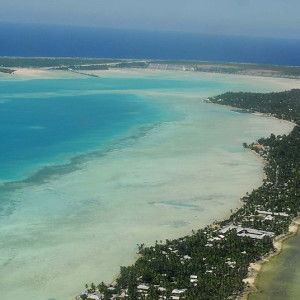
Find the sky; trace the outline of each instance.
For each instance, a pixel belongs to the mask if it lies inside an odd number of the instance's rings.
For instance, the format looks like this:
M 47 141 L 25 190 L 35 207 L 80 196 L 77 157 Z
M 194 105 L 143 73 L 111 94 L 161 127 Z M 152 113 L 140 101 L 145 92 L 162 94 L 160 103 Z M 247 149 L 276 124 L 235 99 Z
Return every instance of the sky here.
M 300 0 L 150 0 L 51 0 L 0 0 L 0 22 L 69 25 L 121 29 L 134 29 L 164 31 L 175 31 L 214 34 L 240 35 L 300 39 Z

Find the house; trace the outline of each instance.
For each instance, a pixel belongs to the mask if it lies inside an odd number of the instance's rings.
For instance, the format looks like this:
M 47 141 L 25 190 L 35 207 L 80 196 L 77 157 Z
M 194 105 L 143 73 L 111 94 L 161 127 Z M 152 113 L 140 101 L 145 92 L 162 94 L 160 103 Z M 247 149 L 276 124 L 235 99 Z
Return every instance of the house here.
M 90 294 L 89 294 L 87 298 L 87 299 L 92 300 L 100 300 L 101 299 L 98 295 Z
M 147 292 L 149 290 L 149 286 L 145 285 L 146 284 L 141 284 L 137 286 L 137 291 L 140 292 Z
M 282 212 L 272 212 L 260 210 L 257 210 L 257 213 L 263 215 L 277 216 L 288 217 L 290 216 L 286 213 Z
M 123 298 L 128 297 L 128 293 L 127 295 L 128 289 L 121 289 L 120 293 L 120 297 Z
M 244 237 L 249 237 L 255 239 L 262 239 L 267 236 L 272 237 L 276 234 L 275 233 L 266 231 L 258 230 L 250 228 L 244 228 L 240 226 L 232 225 L 234 224 L 230 224 L 220 229 L 219 232 L 224 233 L 231 230 L 236 230 L 237 236 Z
M 254 148 L 259 149 L 264 149 L 264 148 L 261 144 L 257 143 L 254 143 L 253 146 Z
M 275 218 L 270 215 L 267 215 L 264 220 L 269 220 L 270 221 L 274 219 Z
M 174 289 L 173 291 L 172 289 L 172 294 L 177 295 L 185 293 L 187 289 Z
M 188 255 L 184 255 L 183 258 L 186 260 L 190 260 L 192 258 Z
M 174 289 L 172 292 L 172 294 L 170 298 L 173 300 L 178 300 L 180 299 L 180 295 L 185 293 L 187 289 Z

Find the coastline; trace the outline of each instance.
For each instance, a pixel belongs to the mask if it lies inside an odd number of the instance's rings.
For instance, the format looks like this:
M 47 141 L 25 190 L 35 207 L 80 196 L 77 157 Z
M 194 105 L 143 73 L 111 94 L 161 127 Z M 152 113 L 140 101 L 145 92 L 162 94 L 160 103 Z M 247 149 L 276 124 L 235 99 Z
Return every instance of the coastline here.
M 289 225 L 289 229 L 287 233 L 278 236 L 274 239 L 273 243 L 275 251 L 264 257 L 263 257 L 258 261 L 250 264 L 248 270 L 248 276 L 242 280 L 246 285 L 246 287 L 242 295 L 242 296 L 237 297 L 237 300 L 249 300 L 251 295 L 252 294 L 260 292 L 257 286 L 258 276 L 262 270 L 262 266 L 267 263 L 273 258 L 281 254 L 283 250 L 283 243 L 296 235 L 299 229 L 300 225 L 300 216 L 296 216 L 298 217 L 293 218 L 291 224 Z M 294 127 L 299 125 L 294 122 L 282 119 L 279 119 L 273 116 L 258 112 L 247 112 L 258 116 L 268 118 L 275 119 L 287 124 L 293 125 Z M 230 110 L 239 113 L 234 106 L 226 105 L 225 106 L 217 103 L 212 103 L 208 102 L 211 104 L 226 107 Z M 262 161 L 266 167 L 267 163 L 257 152 L 252 149 L 250 150 L 256 157 Z M 265 180 L 267 177 L 267 173 L 263 172 Z M 241 198 L 240 202 L 243 206 L 245 204 Z
M 235 299 L 244 300 L 250 300 L 251 295 L 260 293 L 258 285 L 259 275 L 262 270 L 263 265 L 271 261 L 275 257 L 282 253 L 284 243 L 291 238 L 296 236 L 298 232 L 300 224 L 300 220 L 299 213 L 297 213 L 297 216 L 292 218 L 291 222 L 286 233 L 278 235 L 274 238 L 273 243 L 274 251 L 268 254 L 261 256 L 259 260 L 255 262 L 250 264 L 248 268 L 248 273 L 247 277 L 242 280 L 246 285 L 246 286 L 242 294 Z M 268 113 L 253 112 L 249 111 L 249 113 L 252 113 L 258 116 L 261 116 L 279 120 L 294 126 L 294 128 L 300 126 L 295 122 L 278 118 Z M 252 149 L 250 150 L 263 160 L 262 156 Z M 235 112 L 236 107 L 224 104 Z M 208 98 L 206 102 L 211 102 Z M 213 102 L 214 105 L 219 103 Z M 264 294 L 265 297 L 269 294 Z M 290 136 L 290 134 L 287 135 Z
M 253 115 L 269 119 L 271 119 L 279 121 L 283 123 L 292 125 L 294 127 L 299 125 L 294 122 L 288 120 L 282 119 L 280 119 L 268 114 L 257 112 L 246 111 L 246 113 L 253 114 Z M 238 113 L 240 113 L 237 109 L 236 107 L 228 105 L 224 105 L 216 103 L 208 102 L 205 100 L 203 100 L 203 101 L 213 105 L 216 105 L 220 107 L 227 108 L 228 108 L 228 110 Z M 261 156 L 257 153 L 254 150 L 253 152 L 261 158 Z M 288 132 L 289 133 L 292 131 Z
M 276 117 L 261 113 L 257 112 L 254 112 L 253 114 L 258 116 L 262 116 L 264 117 L 278 120 L 284 123 L 293 125 L 294 127 L 299 125 L 294 122 L 288 120 L 276 118 Z

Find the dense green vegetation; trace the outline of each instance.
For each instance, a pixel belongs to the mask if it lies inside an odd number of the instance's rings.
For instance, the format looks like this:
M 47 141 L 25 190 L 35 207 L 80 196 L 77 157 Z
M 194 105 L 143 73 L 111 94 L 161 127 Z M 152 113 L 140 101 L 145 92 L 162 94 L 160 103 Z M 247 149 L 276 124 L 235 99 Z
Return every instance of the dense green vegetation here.
M 121 68 L 147 68 L 149 64 L 149 62 L 143 61 L 133 61 L 131 62 L 122 62 L 115 65 L 112 67 Z
M 121 60 L 114 59 L 82 58 L 45 58 L 39 57 L 35 58 L 29 57 L 0 57 L 0 66 L 5 67 L 30 67 L 34 68 L 43 67 L 49 67 L 66 66 L 77 65 L 98 64 L 103 64 L 121 62 Z
M 95 58 L 47 58 L 39 57 L 35 58 L 29 57 L 0 57 L 0 67 L 13 67 L 44 68 L 52 68 L 62 70 L 74 69 L 81 70 L 105 70 L 116 67 L 119 68 L 146 68 L 150 62 L 145 61 L 133 60 L 107 59 Z
M 214 63 L 214 64 L 201 62 L 197 64 L 196 71 L 205 71 L 223 73 L 243 74 L 256 75 L 264 76 L 285 77 L 293 77 L 297 78 L 300 74 L 300 67 L 291 66 L 269 65 L 250 64 L 236 63 Z M 212 66 L 207 67 L 208 64 Z
M 184 66 L 195 71 L 208 72 L 222 73 L 233 74 L 243 74 L 263 76 L 286 77 L 294 78 L 298 78 L 300 75 L 300 67 L 292 66 L 268 65 L 252 64 L 238 63 L 216 62 L 187 61 L 153 61 L 150 63 L 159 64 L 168 64 L 170 67 L 175 66 Z
M 271 115 L 277 118 L 292 121 L 299 124 L 300 120 L 300 100 L 300 89 L 292 89 L 294 90 L 277 93 L 269 93 L 265 94 L 259 93 L 251 93 L 247 92 L 239 93 L 228 92 L 213 98 L 210 100 L 215 103 L 232 106 L 238 108 L 246 110 L 250 112 L 260 112 L 269 115 Z
M 117 62 L 113 62 L 102 64 L 81 65 L 70 65 L 58 67 L 53 68 L 53 69 L 60 70 L 84 70 L 82 71 L 91 70 L 109 70 L 109 68 L 146 68 L 149 64 L 148 62 L 142 61 L 125 61 L 121 62 L 115 61 Z
M 244 206 L 232 214 L 229 219 L 219 222 L 193 233 L 192 235 L 173 240 L 168 240 L 164 243 L 160 242 L 150 247 L 139 246 L 140 256 L 134 265 L 127 267 L 121 267 L 120 275 L 113 286 L 102 283 L 97 286 L 93 285 L 86 285 L 87 291 L 80 296 L 84 299 L 94 293 L 98 295 L 100 299 L 197 299 L 232 299 L 243 292 L 245 286 L 243 279 L 247 276 L 249 264 L 274 251 L 272 237 L 263 234 L 262 238 L 238 235 L 236 228 L 221 234 L 219 230 L 230 224 L 253 229 L 274 232 L 276 236 L 287 233 L 289 225 L 294 217 L 298 215 L 300 204 L 300 126 L 296 126 L 289 135 L 277 136 L 273 134 L 268 138 L 262 138 L 250 145 L 243 145 L 257 152 L 266 162 L 265 170 L 266 176 L 262 186 L 243 197 Z M 292 90 L 287 92 L 266 94 L 254 93 L 227 93 L 205 100 L 209 102 L 232 106 L 253 112 L 261 112 L 294 122 L 300 125 L 300 90 Z
M 72 65 L 59 67 L 55 67 L 52 69 L 59 70 L 85 70 L 107 70 L 109 69 L 108 65 L 104 64 L 100 64 L 98 65 Z
M 1 68 L 0 66 L 0 71 L 1 73 L 5 73 L 12 74 L 15 70 L 10 69 L 6 68 Z
M 292 217 L 297 216 L 300 208 L 300 130 L 300 89 L 294 89 L 294 90 L 277 93 L 260 94 L 258 93 L 226 93 L 208 100 L 212 102 L 236 107 L 246 109 L 251 112 L 257 111 L 283 119 L 295 122 L 297 125 L 289 135 L 277 136 L 273 134 L 268 138 L 262 138 L 258 140 L 258 144 L 263 146 L 262 148 L 253 143 L 249 147 L 260 154 L 267 162 L 265 169 L 267 177 L 262 186 L 243 198 L 247 204 L 236 213 L 231 216 L 231 219 L 242 221 L 245 224 L 254 226 L 258 228 L 271 230 L 279 234 L 286 231 Z M 281 218 L 277 216 L 267 222 L 263 222 L 255 212 L 258 208 L 273 212 L 283 212 L 289 215 L 289 218 Z M 251 222 L 244 217 L 245 215 L 250 216 Z

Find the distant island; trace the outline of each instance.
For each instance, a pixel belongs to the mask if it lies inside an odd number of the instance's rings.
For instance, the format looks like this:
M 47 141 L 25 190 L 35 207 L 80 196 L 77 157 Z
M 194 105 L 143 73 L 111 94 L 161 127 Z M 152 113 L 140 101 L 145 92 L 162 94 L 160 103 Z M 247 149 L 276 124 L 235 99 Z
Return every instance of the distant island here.
M 290 226 L 298 215 L 300 208 L 300 107 L 300 89 L 295 89 L 290 91 L 274 93 L 228 93 L 205 99 L 209 103 L 225 105 L 251 113 L 262 113 L 269 116 L 293 122 L 295 126 L 290 134 L 281 136 L 272 135 L 267 138 L 262 138 L 249 145 L 243 145 L 260 156 L 265 162 L 265 173 L 266 177 L 263 181 L 263 185 L 242 198 L 244 205 L 236 211 L 226 220 L 218 222 L 197 231 L 191 235 L 172 240 L 156 241 L 154 246 L 146 247 L 142 244 L 138 247 L 139 259 L 130 267 L 121 267 L 120 274 L 113 284 L 101 283 L 86 285 L 86 290 L 77 298 L 86 299 L 231 299 L 242 298 L 255 289 L 250 279 L 249 265 L 273 254 L 278 250 L 276 245 L 292 234 Z
M 297 79 L 300 78 L 300 67 L 294 66 L 268 65 L 241 63 L 210 62 L 204 61 L 189 61 L 148 60 L 126 59 L 81 58 L 47 58 L 39 57 L 35 58 L 19 57 L 0 57 L 0 72 L 9 73 L 14 74 L 14 68 L 41 68 L 74 72 L 89 71 L 104 70 L 124 68 L 146 68 L 154 70 L 173 70 L 182 71 L 205 72 L 245 75 L 275 77 L 293 78 Z

